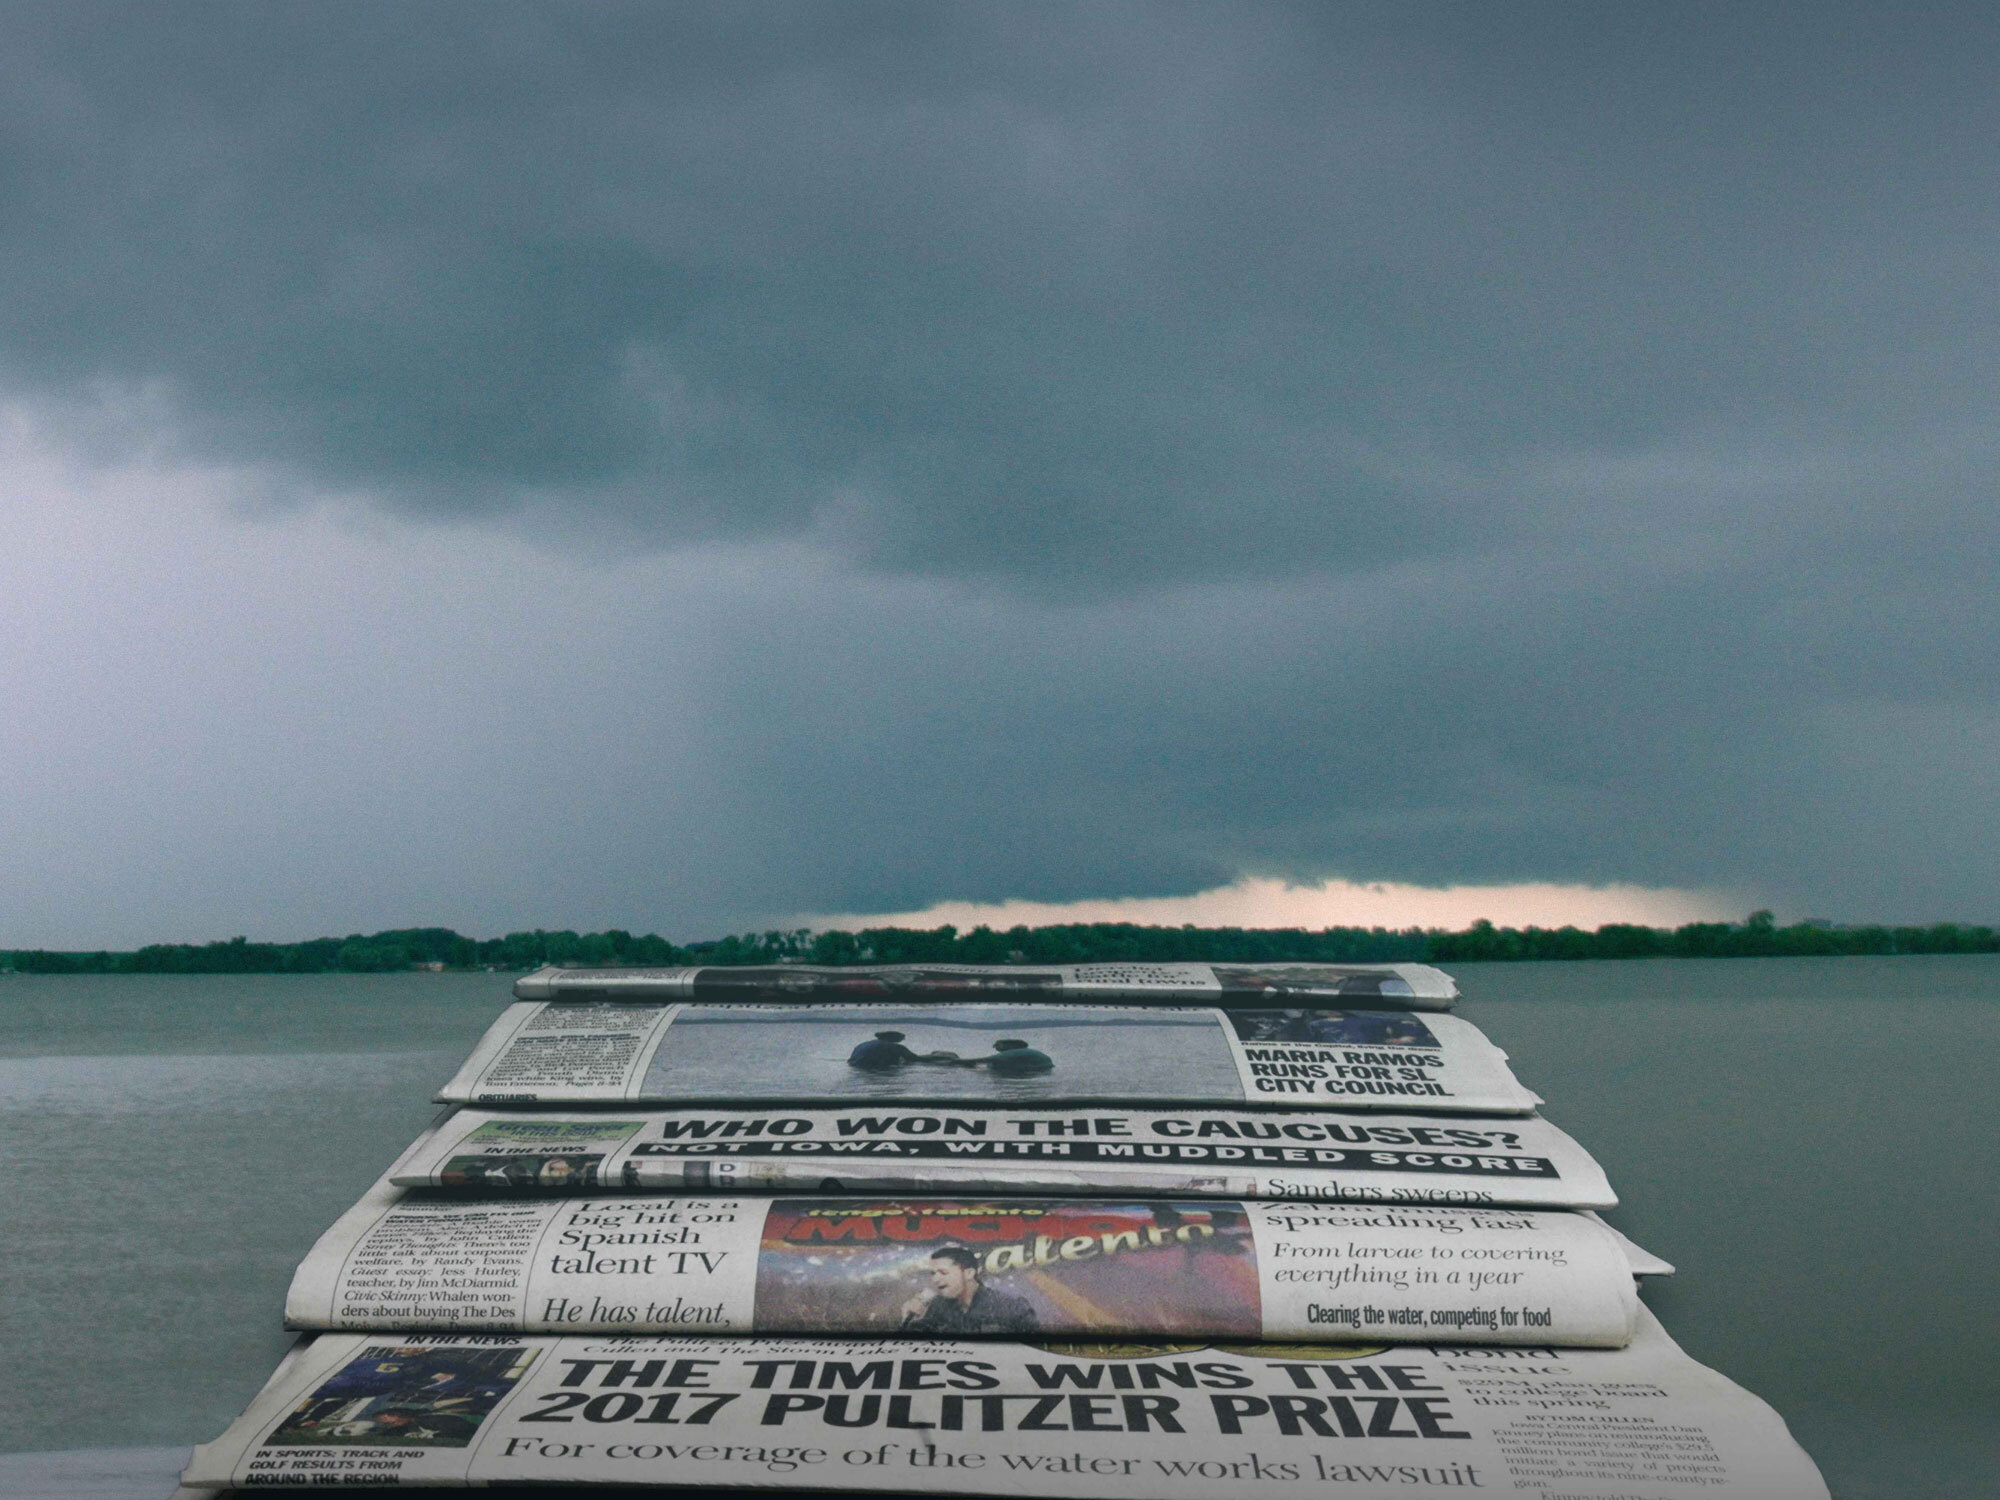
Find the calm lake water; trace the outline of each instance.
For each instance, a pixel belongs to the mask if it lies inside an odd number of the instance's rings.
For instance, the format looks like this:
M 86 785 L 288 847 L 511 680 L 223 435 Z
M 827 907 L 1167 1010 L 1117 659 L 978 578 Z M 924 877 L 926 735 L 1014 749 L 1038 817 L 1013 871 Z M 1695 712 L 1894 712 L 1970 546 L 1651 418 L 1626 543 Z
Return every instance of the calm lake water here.
M 1987 1500 L 2000 1491 L 2000 1170 L 1994 1074 L 2000 1063 L 2000 957 L 1454 966 L 1468 998 L 1461 1012 L 1511 1052 L 1518 1075 L 1550 1100 L 1546 1112 L 1597 1154 L 1627 1204 L 1612 1217 L 1681 1272 L 1647 1299 L 1687 1349 L 1774 1403 L 1822 1466 L 1838 1500 Z M 434 1112 L 427 1101 L 506 1001 L 510 976 L 0 977 L 0 1150 L 9 1189 L 0 1212 L 0 1452 L 187 1444 L 215 1436 L 257 1388 L 289 1342 L 278 1326 L 283 1292 L 297 1259 Z

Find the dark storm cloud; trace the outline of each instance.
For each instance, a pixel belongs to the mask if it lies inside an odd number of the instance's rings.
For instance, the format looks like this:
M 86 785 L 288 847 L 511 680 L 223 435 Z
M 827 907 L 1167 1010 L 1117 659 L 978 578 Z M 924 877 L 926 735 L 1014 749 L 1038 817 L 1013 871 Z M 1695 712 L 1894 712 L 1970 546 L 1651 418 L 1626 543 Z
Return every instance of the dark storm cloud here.
M 2000 890 L 1976 849 L 1993 816 L 1996 314 L 1996 24 L 1990 12 L 1769 7 L 294 6 L 15 7 L 0 23 L 0 381 L 81 443 L 146 445 L 261 471 L 278 495 L 355 494 L 407 518 L 490 521 L 591 550 L 792 542 L 839 565 L 780 570 L 713 639 L 714 688 L 697 720 L 716 847 L 758 829 L 717 912 L 1178 891 L 1236 875 L 1751 882 L 1811 904 L 1988 911 Z
M 1504 537 L 1539 499 L 1514 462 L 1701 438 L 1727 444 L 1838 436 L 1851 421 L 1945 424 L 1975 415 L 1992 362 L 1962 329 L 1995 309 L 1981 163 L 1963 150 L 1995 124 L 1989 26 L 1951 38 L 1908 18 L 1561 9 L 1376 12 L 1093 8 L 216 5 L 15 12 L 7 72 L 4 363 L 20 387 L 39 392 L 153 391 L 182 443 L 419 512 L 539 506 L 657 541 L 807 530 L 873 564 L 1024 581 L 1353 566 Z
M 874 592 L 759 612 L 711 657 L 698 730 L 733 857 L 758 852 L 732 896 L 778 915 L 838 888 L 849 910 L 907 910 L 947 892 L 962 900 L 1171 894 L 1216 886 L 1246 870 L 1308 880 L 1343 874 L 1443 885 L 1561 878 L 1747 888 L 1793 912 L 1917 920 L 1988 913 L 1995 894 L 1987 853 L 2000 804 L 2000 713 L 1968 680 L 1991 681 L 1998 619 L 1991 599 L 1938 591 L 1930 579 L 1872 583 L 1866 625 L 1847 620 L 1857 595 L 1765 598 L 1758 560 L 1622 595 L 1626 577 L 1573 575 L 1567 554 L 1350 584 L 1296 586 L 1263 596 L 1153 597 L 1028 615 L 1018 603 L 956 608 L 934 595 Z

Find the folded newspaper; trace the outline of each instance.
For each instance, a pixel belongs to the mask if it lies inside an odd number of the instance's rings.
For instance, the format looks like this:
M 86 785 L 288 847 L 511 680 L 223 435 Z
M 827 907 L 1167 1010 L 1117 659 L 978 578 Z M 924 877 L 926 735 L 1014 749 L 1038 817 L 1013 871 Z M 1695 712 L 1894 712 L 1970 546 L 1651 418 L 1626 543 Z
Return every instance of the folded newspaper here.
M 421 1137 L 391 1169 L 390 1180 L 401 1186 L 468 1189 L 487 1193 L 714 1192 L 838 1192 L 1092 1194 L 1139 1192 L 1176 1196 L 1417 1204 L 1605 1208 L 1617 1202 L 1601 1168 L 1574 1139 L 1543 1119 L 1262 1113 L 1207 1109 L 1169 1113 L 1074 1109 L 894 1109 L 863 1106 L 764 1111 L 746 1108 L 545 1112 L 458 1109 Z
M 1344 1344 L 1150 1345 L 573 1336 L 327 1334 L 301 1342 L 222 1438 L 195 1450 L 183 1482 L 193 1486 L 613 1484 L 1051 1497 L 1055 1500 L 1212 1500 L 1217 1494 L 1292 1497 L 1307 1485 L 1357 1500 L 1386 1500 L 1485 1491 L 1564 1500 L 1828 1500 L 1816 1468 L 1768 1405 L 1687 1357 L 1643 1310 L 1632 1345 L 1617 1351 L 1455 1346 L 1383 1348 L 1366 1332 Z
M 839 1102 L 1127 1103 L 1525 1113 L 1541 1101 L 1513 1077 L 1503 1053 L 1470 1023 L 1449 1014 L 1303 1008 L 1244 1010 L 1186 1007 L 976 1003 L 769 1005 L 567 1000 L 510 1004 L 438 1099 L 478 1104 L 797 1101 L 821 1105 Z
M 824 967 L 785 965 L 759 967 L 577 968 L 546 967 L 515 982 L 514 993 L 522 1000 L 637 997 L 762 1002 L 868 1000 L 930 1001 L 1003 998 L 1013 1000 L 1154 1000 L 1251 1006 L 1336 1003 L 1344 1006 L 1436 1010 L 1449 1008 L 1459 994 L 1450 975 L 1422 964 L 1318 964 L 1095 963 L 1063 966 L 896 965 Z
M 1590 1215 L 1561 1211 L 1190 1200 L 636 1197 L 476 1200 L 397 1189 L 384 1180 L 329 1229 L 300 1266 L 286 1301 L 287 1324 L 304 1329 L 470 1329 L 541 1332 L 1119 1337 L 1290 1339 L 1364 1335 L 1374 1342 L 1422 1342 L 1473 1334 L 1486 1342 L 1617 1348 L 1630 1339 L 1638 1309 L 1632 1260 L 1621 1237 Z

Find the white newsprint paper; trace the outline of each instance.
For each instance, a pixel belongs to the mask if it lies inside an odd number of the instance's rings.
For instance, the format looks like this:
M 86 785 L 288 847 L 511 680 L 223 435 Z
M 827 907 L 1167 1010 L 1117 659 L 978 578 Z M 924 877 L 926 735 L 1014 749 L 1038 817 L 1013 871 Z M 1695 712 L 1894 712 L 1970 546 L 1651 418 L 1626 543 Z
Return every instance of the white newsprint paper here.
M 1594 1216 L 1564 1211 L 1188 1200 L 639 1197 L 466 1199 L 398 1189 L 383 1181 L 324 1235 L 300 1267 L 287 1297 L 286 1319 L 293 1328 L 748 1334 L 1229 1338 L 1277 1340 L 1356 1336 L 1390 1344 L 1472 1335 L 1493 1343 L 1617 1348 L 1630 1340 L 1639 1308 L 1625 1242 Z
M 890 965 L 821 967 L 800 965 L 633 968 L 544 968 L 515 982 L 514 995 L 523 1000 L 575 998 L 649 998 L 752 1002 L 1027 1000 L 1212 1002 L 1226 1007 L 1336 1004 L 1350 1008 L 1447 1009 L 1459 995 L 1451 976 L 1423 964 L 1244 963 L 1240 964 L 1120 962 L 1059 966 Z
M 863 1105 L 839 1109 L 682 1108 L 621 1111 L 458 1109 L 421 1138 L 390 1171 L 395 1184 L 497 1193 L 730 1192 L 836 1192 L 1104 1194 L 1131 1191 L 1200 1197 L 1604 1209 L 1617 1203 L 1603 1170 L 1578 1143 L 1545 1119 L 1193 1110 L 1164 1113 L 1106 1109 L 876 1108 Z
M 764 1005 L 568 1000 L 510 1004 L 438 1098 L 445 1102 L 491 1105 L 599 1103 L 789 1102 L 1053 1105 L 1083 1102 L 1525 1114 L 1541 1101 L 1514 1078 L 1500 1049 L 1458 1016 L 1381 1010 L 1281 1009 L 984 1003 Z
M 1370 1344 L 1133 1345 L 588 1336 L 326 1334 L 301 1343 L 222 1438 L 196 1450 L 183 1481 L 192 1486 L 611 1484 L 1049 1497 L 1053 1500 L 1285 1500 L 1333 1493 L 1351 1500 L 1405 1500 L 1486 1493 L 1536 1500 L 1828 1500 L 1816 1468 L 1768 1405 L 1687 1357 L 1643 1311 L 1635 1341 L 1618 1351 L 1489 1346 L 1384 1348 Z

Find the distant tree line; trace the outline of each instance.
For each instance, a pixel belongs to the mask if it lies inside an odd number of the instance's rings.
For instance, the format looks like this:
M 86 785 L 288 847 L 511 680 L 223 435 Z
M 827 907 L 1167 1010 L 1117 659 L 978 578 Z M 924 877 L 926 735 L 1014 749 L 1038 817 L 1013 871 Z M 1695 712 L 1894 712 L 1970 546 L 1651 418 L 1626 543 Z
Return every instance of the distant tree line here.
M 544 965 L 688 965 L 917 963 L 1042 964 L 1124 961 L 1480 962 L 1484 961 L 2000 953 L 2000 936 L 1992 927 L 1939 924 L 1922 927 L 1838 926 L 1817 922 L 1780 926 L 1763 910 L 1741 923 L 1693 923 L 1672 930 L 1617 923 L 1596 928 L 1501 928 L 1483 920 L 1462 931 L 1375 928 L 1265 929 L 1142 926 L 1123 923 L 1071 924 L 995 931 L 987 927 L 844 931 L 776 930 L 679 945 L 653 934 L 533 930 L 481 941 L 445 928 L 410 928 L 293 943 L 253 943 L 242 937 L 200 945 L 162 944 L 127 952 L 0 951 L 0 968 L 29 973 L 183 974 L 385 972 L 422 968 L 526 970 Z
M 1780 957 L 2000 953 L 2000 934 L 1990 927 L 1943 923 L 1926 926 L 1834 925 L 1817 921 L 1778 926 L 1769 911 L 1758 911 L 1741 923 L 1692 923 L 1670 930 L 1627 924 L 1608 924 L 1590 932 L 1574 928 L 1499 928 L 1483 920 L 1460 932 L 1426 933 L 1425 959 L 1438 962 L 1598 959 Z

